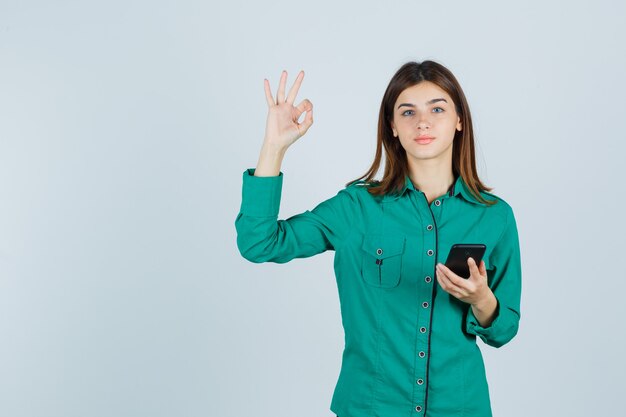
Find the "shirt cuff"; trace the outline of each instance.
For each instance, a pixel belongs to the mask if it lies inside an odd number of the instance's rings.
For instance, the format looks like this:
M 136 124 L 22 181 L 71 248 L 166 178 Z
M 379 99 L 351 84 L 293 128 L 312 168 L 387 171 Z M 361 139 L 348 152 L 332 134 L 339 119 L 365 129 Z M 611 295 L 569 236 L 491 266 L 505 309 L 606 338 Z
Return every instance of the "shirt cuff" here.
M 276 176 L 259 177 L 254 175 L 256 168 L 247 168 L 243 174 L 242 201 L 240 211 L 246 215 L 251 216 L 265 217 L 278 216 L 280 203 L 283 179 L 283 175 L 282 171 Z
M 474 314 L 470 305 L 466 321 L 466 328 L 468 333 L 480 336 L 483 336 L 488 339 L 493 337 L 494 333 L 497 329 L 500 321 L 501 316 L 500 311 L 500 302 L 496 297 L 497 303 L 496 308 L 494 313 L 494 317 L 490 325 L 486 327 L 481 326 L 478 320 Z

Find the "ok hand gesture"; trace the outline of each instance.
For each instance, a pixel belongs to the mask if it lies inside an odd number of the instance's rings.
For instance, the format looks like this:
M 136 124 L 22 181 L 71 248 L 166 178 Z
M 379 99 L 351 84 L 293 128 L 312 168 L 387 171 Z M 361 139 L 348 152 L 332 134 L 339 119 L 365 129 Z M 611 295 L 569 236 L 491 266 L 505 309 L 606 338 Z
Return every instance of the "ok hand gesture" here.
M 281 149 L 285 149 L 306 133 L 313 122 L 313 107 L 312 102 L 307 99 L 302 100 L 295 108 L 293 104 L 304 76 L 304 71 L 300 71 L 295 81 L 286 98 L 285 97 L 285 88 L 287 72 L 283 70 L 280 80 L 276 101 L 272 96 L 268 79 L 264 80 L 267 103 L 269 108 L 266 126 L 265 141 L 266 144 Z M 305 110 L 307 113 L 302 123 L 298 123 L 298 119 Z

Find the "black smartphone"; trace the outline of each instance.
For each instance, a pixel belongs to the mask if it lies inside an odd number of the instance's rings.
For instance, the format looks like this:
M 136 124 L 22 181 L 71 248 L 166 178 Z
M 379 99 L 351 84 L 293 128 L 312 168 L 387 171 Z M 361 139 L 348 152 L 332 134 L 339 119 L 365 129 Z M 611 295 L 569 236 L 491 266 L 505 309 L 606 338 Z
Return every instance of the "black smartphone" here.
M 470 277 L 470 273 L 468 263 L 468 258 L 472 257 L 475 261 L 478 267 L 486 250 L 486 245 L 482 244 L 467 244 L 454 244 L 451 248 L 446 261 L 445 265 L 455 273 L 461 277 L 468 279 Z

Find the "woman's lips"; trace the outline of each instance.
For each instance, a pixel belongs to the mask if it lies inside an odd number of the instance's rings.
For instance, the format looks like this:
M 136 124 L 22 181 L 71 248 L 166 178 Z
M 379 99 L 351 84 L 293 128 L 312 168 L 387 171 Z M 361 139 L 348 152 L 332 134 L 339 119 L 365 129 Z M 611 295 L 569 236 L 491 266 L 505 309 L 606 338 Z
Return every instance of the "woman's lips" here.
M 424 137 L 419 137 L 415 139 L 414 139 L 416 143 L 421 144 L 427 144 L 433 141 L 434 139 L 434 137 L 428 136 L 422 136 Z

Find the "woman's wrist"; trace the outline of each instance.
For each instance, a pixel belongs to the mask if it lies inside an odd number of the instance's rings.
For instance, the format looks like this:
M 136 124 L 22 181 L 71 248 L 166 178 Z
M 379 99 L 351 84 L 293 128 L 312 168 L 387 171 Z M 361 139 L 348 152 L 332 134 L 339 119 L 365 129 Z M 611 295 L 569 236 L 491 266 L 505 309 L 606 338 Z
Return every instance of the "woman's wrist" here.
M 275 176 L 279 175 L 283 159 L 286 152 L 287 148 L 280 146 L 273 145 L 270 143 L 264 142 L 263 146 L 262 146 L 254 176 Z
M 471 305 L 474 314 L 482 327 L 488 327 L 492 322 L 494 318 L 497 305 L 498 302 L 495 296 L 490 289 L 486 296 L 480 300 L 476 303 Z

